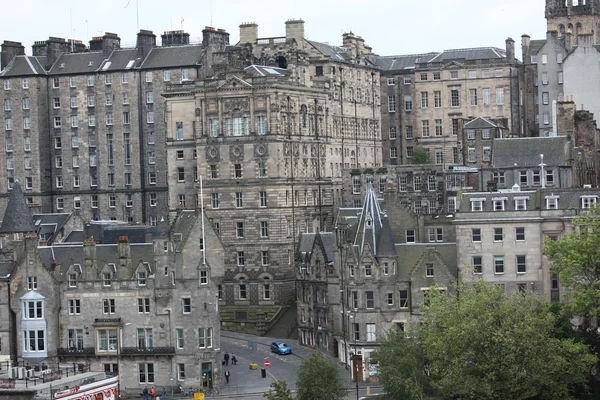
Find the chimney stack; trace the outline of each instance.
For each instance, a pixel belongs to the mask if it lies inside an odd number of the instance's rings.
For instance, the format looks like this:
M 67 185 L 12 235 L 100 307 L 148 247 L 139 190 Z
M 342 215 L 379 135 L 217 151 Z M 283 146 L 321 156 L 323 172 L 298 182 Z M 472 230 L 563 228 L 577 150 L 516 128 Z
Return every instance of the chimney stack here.
M 137 35 L 136 48 L 142 52 L 144 58 L 156 45 L 156 35 L 154 35 L 152 31 L 146 30 L 140 30 Z
M 118 257 L 121 259 L 129 259 L 130 257 L 130 243 L 128 237 L 129 236 L 120 236 L 118 240 Z
M 163 47 L 174 46 L 189 45 L 189 39 L 190 35 L 182 30 L 176 30 L 174 31 L 170 31 L 164 32 L 161 36 L 161 42 Z
M 13 58 L 18 55 L 25 55 L 24 47 L 21 42 L 6 41 L 6 39 L 1 46 L 0 59 L 0 70 L 4 69 Z
M 522 56 L 522 62 L 527 65 L 528 61 L 526 59 L 528 52 L 531 40 L 529 35 L 525 34 L 521 36 Z
M 215 29 L 214 27 L 210 27 L 206 26 L 202 32 L 203 36 L 202 46 L 205 48 L 211 46 L 217 49 L 221 50 L 225 48 L 225 46 L 229 45 L 229 34 L 223 29 Z
M 298 48 L 303 49 L 304 47 L 304 23 L 305 23 L 302 19 L 294 20 L 296 19 L 291 19 L 286 22 L 286 40 L 294 39 L 296 41 Z
M 255 44 L 258 37 L 258 24 L 253 22 L 248 23 L 244 23 L 239 26 L 240 30 L 240 44 Z
M 101 51 L 108 55 L 114 50 L 120 48 L 120 39 L 117 34 L 113 33 L 106 32 L 104 36 L 93 37 L 90 43 L 90 51 Z
M 509 61 L 509 62 L 513 63 L 515 60 L 515 42 L 511 37 L 507 38 L 505 42 L 506 44 L 506 55 Z

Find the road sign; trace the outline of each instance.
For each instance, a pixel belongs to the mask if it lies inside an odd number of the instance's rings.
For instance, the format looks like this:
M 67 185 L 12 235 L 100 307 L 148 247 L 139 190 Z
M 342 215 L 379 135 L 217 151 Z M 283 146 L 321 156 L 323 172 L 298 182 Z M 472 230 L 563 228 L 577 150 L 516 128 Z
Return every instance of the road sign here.
M 270 367 L 271 363 L 270 364 L 270 360 L 266 359 L 264 362 L 264 366 L 266 367 Z

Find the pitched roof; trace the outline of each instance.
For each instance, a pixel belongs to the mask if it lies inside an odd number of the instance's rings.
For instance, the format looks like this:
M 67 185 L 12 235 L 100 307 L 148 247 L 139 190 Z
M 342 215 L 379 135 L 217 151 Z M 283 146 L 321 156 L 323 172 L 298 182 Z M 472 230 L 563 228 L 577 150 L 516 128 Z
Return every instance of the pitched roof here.
M 329 264 L 334 262 L 335 260 L 334 256 L 335 252 L 335 235 L 331 232 L 319 232 L 319 236 L 324 248 L 326 258 L 325 262 Z
M 503 49 L 492 47 L 484 47 L 480 48 L 473 48 L 455 49 L 445 50 L 436 57 L 428 62 L 439 62 L 441 63 L 454 60 L 479 60 L 502 59 L 506 59 L 506 53 Z M 421 61 L 423 64 L 425 61 Z
M 368 244 L 375 253 L 378 248 L 378 244 L 383 224 L 383 216 L 378 199 L 371 183 L 368 183 L 364 203 L 357 227 L 356 226 L 355 236 L 353 242 L 355 246 L 359 246 L 359 251 L 361 255 Z
M 513 168 L 515 164 L 519 167 L 537 167 L 540 163 L 540 154 L 544 154 L 544 163 L 548 166 L 561 166 L 568 165 L 568 161 L 572 158 L 572 142 L 566 137 L 532 137 L 528 138 L 516 138 L 498 139 L 494 140 L 493 146 L 492 165 L 496 168 Z
M 200 45 L 183 45 L 185 46 L 162 47 L 153 47 L 141 64 L 141 68 L 145 69 L 160 68 L 172 68 L 190 66 L 194 66 L 200 63 L 205 53 L 204 48 Z
M 46 72 L 36 57 L 24 55 L 20 55 L 14 57 L 4 70 L 0 71 L 0 76 L 6 77 L 19 76 L 46 75 Z
M 375 58 L 375 64 L 383 71 L 406 70 L 415 68 L 416 63 L 422 62 L 426 63 L 440 54 L 436 52 L 432 52 L 423 54 L 404 55 L 384 56 Z
M 19 182 L 15 181 L 12 190 L 0 229 L 0 233 L 18 233 L 35 232 L 36 230 L 33 220 L 28 208 L 25 197 L 21 189 Z
M 378 246 L 376 250 L 376 257 L 384 257 L 388 258 L 397 256 L 397 254 L 393 238 L 392 237 L 392 232 L 390 224 L 386 215 L 382 220 L 382 228 L 380 231 L 378 241 Z
M 60 56 L 51 68 L 49 72 L 50 75 L 75 74 L 83 74 L 96 72 L 106 58 L 105 54 L 101 52 L 92 52 L 88 53 L 62 53 Z
M 140 51 L 136 49 L 117 49 L 112 51 L 108 58 L 102 64 L 99 68 L 99 71 L 122 71 L 132 69 L 137 67 L 141 64 L 142 60 Z
M 537 55 L 541 48 L 546 44 L 546 40 L 531 40 L 528 48 L 527 55 Z
M 289 70 L 281 68 L 268 66 L 256 65 L 251 65 L 244 68 L 245 73 L 251 76 L 255 77 L 276 76 L 274 77 L 289 75 Z
M 466 123 L 464 126 L 465 129 L 476 129 L 497 128 L 503 128 L 503 127 L 497 124 L 496 124 L 488 119 L 483 117 L 478 117 Z
M 337 61 L 347 61 L 345 56 L 347 53 L 347 49 L 343 47 L 331 45 L 326 43 L 318 42 L 309 40 L 305 40 L 319 52 L 326 57 L 329 57 Z

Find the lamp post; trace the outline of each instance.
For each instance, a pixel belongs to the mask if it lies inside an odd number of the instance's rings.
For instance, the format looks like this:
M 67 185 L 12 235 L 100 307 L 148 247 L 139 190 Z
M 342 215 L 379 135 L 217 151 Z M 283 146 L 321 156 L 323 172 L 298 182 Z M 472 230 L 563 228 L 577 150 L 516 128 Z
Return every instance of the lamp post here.
M 344 365 L 346 370 L 348 370 L 348 360 L 347 341 L 346 337 L 345 308 L 345 296 L 344 275 L 343 252 L 343 247 L 345 240 L 346 232 L 344 227 L 335 226 L 336 235 L 336 239 L 340 255 L 340 274 L 341 278 L 340 295 L 340 299 L 342 307 L 342 322 L 343 344 L 342 348 L 344 352 Z

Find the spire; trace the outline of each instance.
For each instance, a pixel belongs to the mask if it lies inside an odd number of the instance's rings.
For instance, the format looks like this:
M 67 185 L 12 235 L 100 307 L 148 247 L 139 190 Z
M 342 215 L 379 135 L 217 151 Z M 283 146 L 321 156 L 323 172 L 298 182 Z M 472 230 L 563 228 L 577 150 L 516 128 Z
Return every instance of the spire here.
M 354 244 L 359 246 L 361 255 L 368 243 L 374 253 L 377 249 L 378 245 L 379 234 L 383 225 L 382 219 L 383 215 L 374 189 L 372 183 L 368 183 L 363 208 L 357 228 Z
M 33 223 L 33 220 L 26 202 L 25 198 L 18 181 L 15 181 L 12 190 L 0 229 L 0 233 L 19 233 L 34 232 L 37 230 Z

